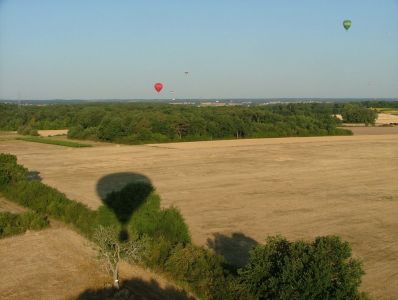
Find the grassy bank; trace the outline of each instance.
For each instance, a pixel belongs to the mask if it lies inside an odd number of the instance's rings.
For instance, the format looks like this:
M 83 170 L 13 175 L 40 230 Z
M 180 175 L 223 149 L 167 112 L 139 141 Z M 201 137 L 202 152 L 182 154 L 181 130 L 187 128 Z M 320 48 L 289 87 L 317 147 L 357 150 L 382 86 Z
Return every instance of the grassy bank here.
M 34 136 L 28 136 L 24 137 L 18 137 L 17 140 L 21 140 L 23 141 L 40 143 L 47 144 L 63 146 L 70 147 L 78 148 L 85 147 L 92 147 L 92 145 L 69 141 L 51 139 L 51 138 L 38 137 Z

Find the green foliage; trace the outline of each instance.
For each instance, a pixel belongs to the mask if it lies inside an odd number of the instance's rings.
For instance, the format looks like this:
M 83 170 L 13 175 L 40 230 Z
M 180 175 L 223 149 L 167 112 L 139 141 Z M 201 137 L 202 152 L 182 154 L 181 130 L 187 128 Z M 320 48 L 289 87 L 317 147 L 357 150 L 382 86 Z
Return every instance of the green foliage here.
M 0 187 L 4 185 L 11 184 L 25 179 L 27 175 L 27 169 L 21 166 L 16 163 L 16 158 L 15 156 L 10 154 L 0 153 Z
M 147 236 L 156 239 L 165 239 L 172 244 L 179 243 L 185 244 L 190 242 L 190 236 L 188 228 L 180 212 L 175 208 L 171 208 L 161 209 L 160 204 L 160 198 L 155 193 L 151 193 L 137 210 L 133 214 L 127 225 L 130 232 L 135 232 L 141 236 Z M 117 216 L 113 210 L 105 206 L 101 206 L 97 212 L 97 224 L 104 226 L 116 226 L 120 229 L 121 227 Z
M 225 282 L 224 271 L 222 267 L 222 261 L 220 257 L 201 247 L 198 247 L 191 244 L 185 246 L 181 245 L 175 247 L 165 265 L 165 269 L 172 274 L 175 279 L 181 282 L 188 284 L 193 290 L 197 294 L 207 299 L 223 299 L 218 297 L 219 293 L 222 293 L 225 286 Z
M 249 263 L 239 271 L 242 282 L 248 287 L 250 291 L 261 299 L 359 299 L 358 289 L 363 273 L 360 262 L 351 258 L 351 250 L 349 244 L 341 241 L 339 237 L 334 236 L 318 237 L 312 242 L 299 241 L 290 242 L 281 237 L 269 237 L 265 245 L 258 246 L 251 252 Z
M 360 105 L 361 105 L 368 108 L 388 108 L 392 109 L 394 108 L 398 108 L 398 100 L 394 100 L 396 101 L 365 101 L 360 103 Z
M 3 188 L 2 191 L 8 199 L 42 214 L 48 215 L 54 218 L 75 226 L 83 233 L 89 237 L 93 230 L 92 225 L 96 218 L 96 213 L 92 211 L 83 204 L 67 199 L 65 195 L 50 187 L 38 181 L 32 181 L 22 180 Z
M 326 103 L 286 104 L 269 105 L 265 106 L 239 107 L 228 106 L 224 107 L 209 107 L 179 106 L 164 104 L 123 103 L 101 104 L 92 104 L 37 106 L 25 106 L 18 109 L 16 105 L 0 105 L 0 129 L 15 129 L 32 124 L 39 129 L 46 129 L 69 128 L 68 136 L 72 138 L 87 139 L 129 144 L 139 144 L 153 142 L 167 142 L 224 139 L 266 137 L 337 135 L 350 133 L 336 128 L 340 121 L 332 116 L 336 113 L 340 113 L 342 105 Z
M 29 136 L 25 137 L 20 137 L 16 139 L 24 141 L 41 143 L 55 145 L 70 147 L 78 148 L 85 147 L 92 147 L 92 145 L 69 141 L 63 140 L 59 140 L 48 138 L 40 137 Z
M 139 181 L 135 182 L 129 183 L 125 186 L 119 191 L 114 191 L 107 195 L 103 201 L 115 214 L 118 219 L 122 224 L 126 224 L 130 220 L 132 213 L 136 211 L 146 200 L 149 194 L 153 191 L 153 187 L 150 183 L 143 181 Z
M 17 134 L 26 135 L 35 136 L 39 136 L 37 129 L 30 125 L 25 125 L 27 126 L 22 126 L 18 128 L 17 132 L 19 133 Z
M 65 195 L 54 189 L 38 181 L 27 181 L 27 170 L 18 164 L 15 156 L 8 154 L 0 154 L 0 179 L 3 184 L 0 184 L 0 189 L 7 198 L 22 205 L 42 214 L 49 215 L 66 223 L 75 225 L 80 230 L 88 236 L 92 229 L 92 225 L 96 218 L 96 213 L 89 209 L 83 204 L 67 199 Z
M 7 212 L 0 212 L 0 238 L 3 238 L 9 236 L 23 233 L 29 230 L 39 230 L 48 227 L 49 223 L 47 219 L 44 216 L 31 211 L 21 214 L 15 214 Z
M 165 271 L 165 264 L 176 244 L 161 236 L 157 238 L 146 238 L 148 245 L 148 250 L 144 258 L 143 258 L 146 265 L 151 268 L 156 270 Z
M 130 225 L 131 229 L 141 234 L 144 234 L 154 238 L 164 238 L 173 243 L 181 243 L 185 244 L 191 241 L 188 228 L 181 214 L 178 209 L 174 208 L 160 209 L 160 198 L 152 193 L 146 202 L 134 215 L 131 220 Z
M 375 124 L 375 122 L 377 118 L 377 112 L 374 110 L 359 106 L 360 105 L 354 105 L 348 104 L 343 107 L 342 113 L 343 121 L 349 123 L 364 123 L 367 125 L 371 124 Z
M 17 160 L 16 156 L 8 153 L 0 153 L 0 164 L 11 164 L 15 165 L 17 164 Z

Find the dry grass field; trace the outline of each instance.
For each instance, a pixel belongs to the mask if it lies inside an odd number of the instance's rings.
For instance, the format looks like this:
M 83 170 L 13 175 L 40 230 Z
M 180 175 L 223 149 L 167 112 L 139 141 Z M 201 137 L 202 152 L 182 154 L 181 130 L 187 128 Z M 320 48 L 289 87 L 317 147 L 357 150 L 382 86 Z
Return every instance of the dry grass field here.
M 82 237 L 70 230 L 57 228 L 58 229 L 49 229 L 37 232 L 28 232 L 23 235 L 7 238 L 0 240 L 0 277 L 2 281 L 0 285 L 0 299 L 65 299 L 84 291 L 88 287 L 102 285 L 106 279 L 95 261 L 95 252 L 87 245 Z
M 380 125 L 394 123 L 398 123 L 398 115 L 392 114 L 383 113 L 379 113 L 378 116 L 376 123 L 376 125 Z
M 365 133 L 368 128 L 352 128 L 362 130 L 355 136 L 266 139 L 160 144 L 138 146 L 100 145 L 90 148 L 72 148 L 10 140 L 0 141 L 0 152 L 9 152 L 17 155 L 20 162 L 30 169 L 39 171 L 43 181 L 65 193 L 71 198 L 81 201 L 94 208 L 102 204 L 96 192 L 96 182 L 105 175 L 123 172 L 140 173 L 150 178 L 163 200 L 163 206 L 175 205 L 181 210 L 190 228 L 195 243 L 206 244 L 217 235 L 225 235 L 226 241 L 233 233 L 262 242 L 267 235 L 281 234 L 291 239 L 311 239 L 318 235 L 335 234 L 340 235 L 351 243 L 355 255 L 363 260 L 366 273 L 362 287 L 377 299 L 396 299 L 398 282 L 398 186 L 397 182 L 398 166 L 398 127 L 377 128 L 378 132 Z M 5 250 L 0 250 L 1 258 Z

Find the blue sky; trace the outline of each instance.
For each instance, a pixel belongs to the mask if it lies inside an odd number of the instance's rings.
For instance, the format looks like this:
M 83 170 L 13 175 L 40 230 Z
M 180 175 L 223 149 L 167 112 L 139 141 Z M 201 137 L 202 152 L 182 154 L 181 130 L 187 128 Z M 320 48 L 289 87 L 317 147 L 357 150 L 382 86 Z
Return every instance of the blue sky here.
M 230 0 L 144 0 L 140 1 L 60 0 L 0 0 L 0 99 L 51 99 L 55 98 L 76 99 L 132 98 L 137 99 L 164 98 L 213 98 L 332 97 L 398 97 L 398 0 Z M 164 90 L 158 95 L 153 88 L 153 82 L 164 82 Z M 342 26 L 343 19 L 352 19 L 352 28 L 346 32 Z

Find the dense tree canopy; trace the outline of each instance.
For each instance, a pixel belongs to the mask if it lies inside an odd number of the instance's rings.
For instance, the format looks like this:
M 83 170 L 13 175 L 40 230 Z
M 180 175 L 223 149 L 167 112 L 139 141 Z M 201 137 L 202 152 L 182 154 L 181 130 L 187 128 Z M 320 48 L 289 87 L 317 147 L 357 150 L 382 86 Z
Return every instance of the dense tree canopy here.
M 114 103 L 100 104 L 91 104 L 47 105 L 41 106 L 27 105 L 23 106 L 0 104 L 0 129 L 7 130 L 15 130 L 28 127 L 30 129 L 57 129 L 70 128 L 69 136 L 73 138 L 86 139 L 132 144 L 151 142 L 182 141 L 241 138 L 332 135 L 350 134 L 349 131 L 336 128 L 340 121 L 332 115 L 340 110 L 340 105 L 326 103 L 300 104 L 285 104 L 245 107 L 202 107 L 183 105 L 128 103 Z
M 363 123 L 367 125 L 372 124 L 374 124 L 377 118 L 377 112 L 371 109 L 367 109 L 367 108 L 356 105 L 349 104 L 344 106 L 342 113 L 343 121 L 347 123 Z
M 358 290 L 363 272 L 360 263 L 351 257 L 351 249 L 348 243 L 335 236 L 317 237 L 314 242 L 300 241 L 290 242 L 281 237 L 269 237 L 265 245 L 260 245 L 253 249 L 251 253 L 249 263 L 239 271 L 242 281 L 258 299 L 360 299 Z

